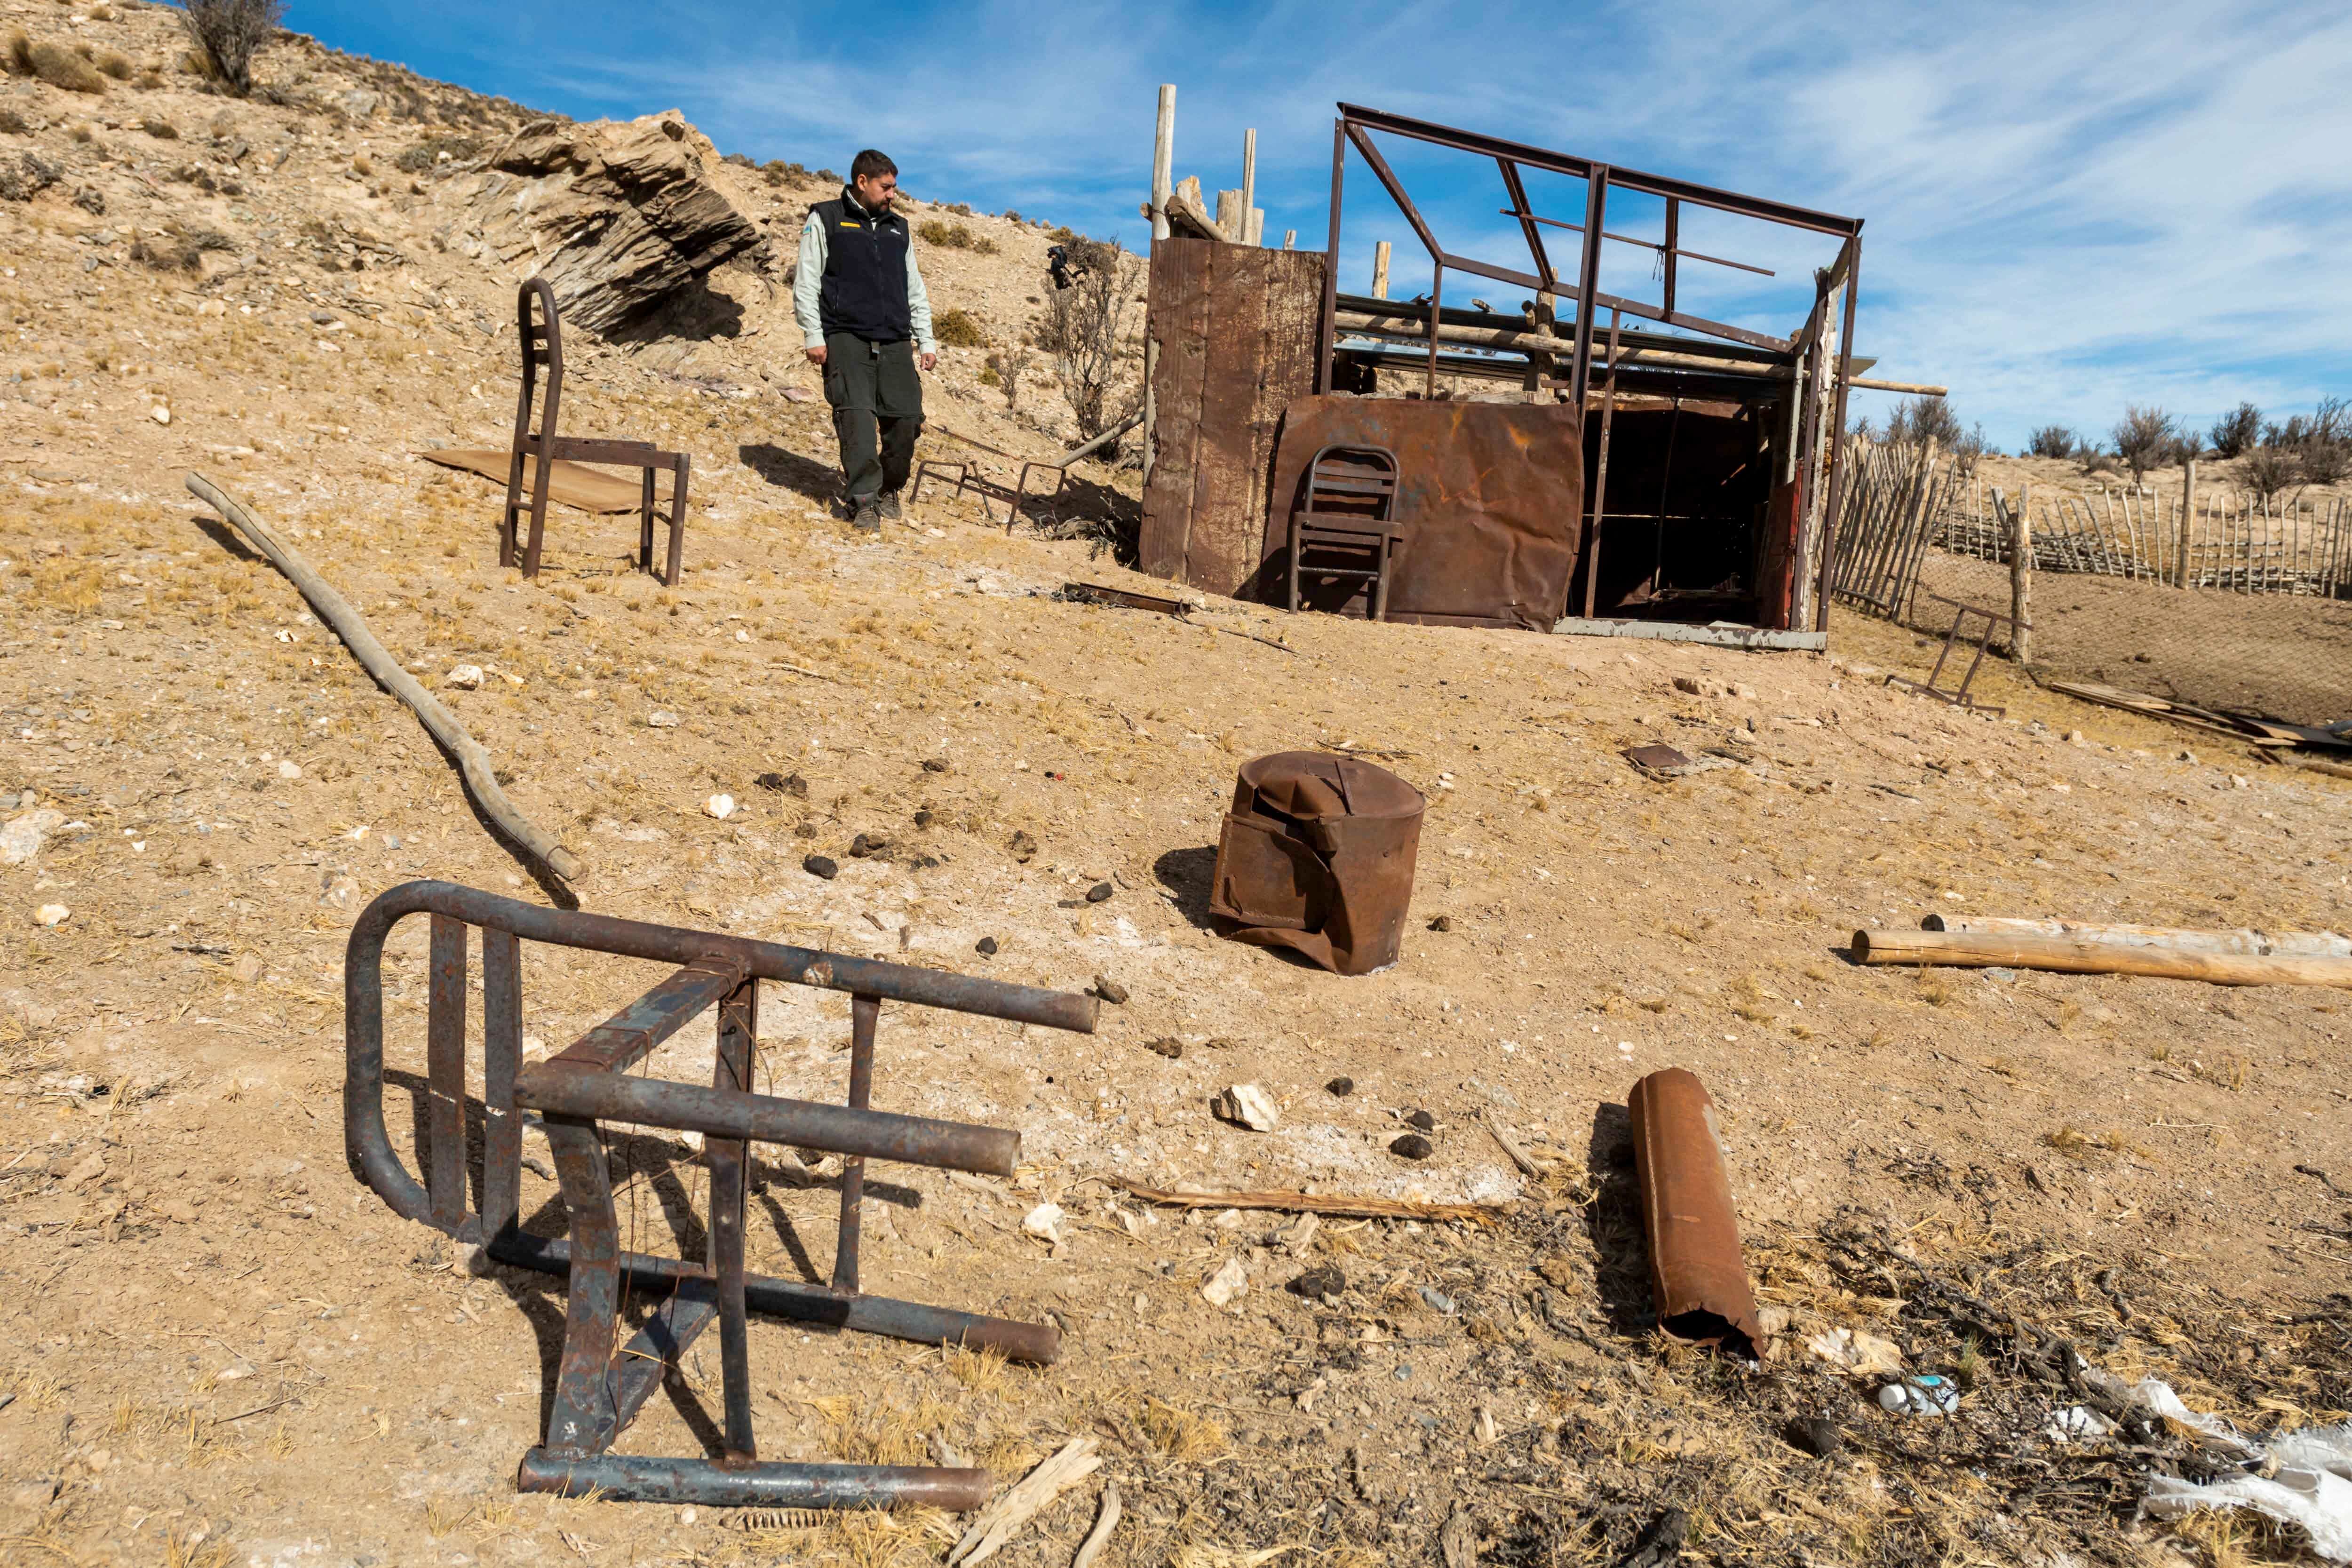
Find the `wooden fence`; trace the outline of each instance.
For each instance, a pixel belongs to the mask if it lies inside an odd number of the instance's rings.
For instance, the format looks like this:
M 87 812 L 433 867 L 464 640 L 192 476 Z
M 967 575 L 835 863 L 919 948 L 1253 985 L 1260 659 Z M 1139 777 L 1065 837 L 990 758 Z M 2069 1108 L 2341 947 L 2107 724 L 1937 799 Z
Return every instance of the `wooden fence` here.
M 2039 571 L 2110 575 L 2229 592 L 2352 597 L 2352 500 L 2343 497 L 2272 497 L 2200 487 L 2184 530 L 2181 488 L 2142 492 L 2105 487 L 2092 495 L 2021 486 L 2016 497 L 1969 475 L 1928 442 L 1925 446 L 1856 444 L 1833 540 L 1832 593 L 1840 601 L 1897 618 L 1903 614 L 1927 547 L 1992 563 L 2011 559 L 2011 514 L 2021 508 L 2030 524 L 2032 565 Z

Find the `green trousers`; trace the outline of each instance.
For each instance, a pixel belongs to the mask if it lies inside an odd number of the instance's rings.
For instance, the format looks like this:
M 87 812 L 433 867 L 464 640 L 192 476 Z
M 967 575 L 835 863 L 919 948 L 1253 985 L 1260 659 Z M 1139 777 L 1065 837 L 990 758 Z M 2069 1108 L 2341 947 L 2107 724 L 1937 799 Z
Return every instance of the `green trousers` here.
M 824 384 L 836 429 L 845 495 L 853 505 L 885 491 L 896 493 L 906 484 L 922 423 L 921 387 L 911 341 L 874 344 L 846 332 L 829 333 Z

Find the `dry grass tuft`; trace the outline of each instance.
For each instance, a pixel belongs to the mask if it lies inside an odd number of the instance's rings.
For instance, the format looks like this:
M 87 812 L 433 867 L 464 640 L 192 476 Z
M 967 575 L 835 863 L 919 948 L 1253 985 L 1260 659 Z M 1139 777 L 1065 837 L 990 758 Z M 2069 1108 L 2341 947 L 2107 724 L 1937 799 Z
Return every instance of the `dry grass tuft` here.
M 1226 1450 L 1227 1434 L 1222 1424 L 1211 1417 L 1159 1400 L 1147 1398 L 1139 1413 L 1139 1424 L 1147 1437 L 1165 1458 L 1179 1462 L 1205 1462 L 1221 1457 Z
M 992 1395 L 1003 1393 L 1007 1384 L 1007 1359 L 1002 1352 L 989 1346 L 975 1351 L 961 1345 L 942 1348 L 943 1364 L 950 1374 L 975 1393 Z
M 62 90 L 101 96 L 106 90 L 106 78 L 95 64 L 69 47 L 45 40 L 31 44 L 26 57 L 30 74 Z

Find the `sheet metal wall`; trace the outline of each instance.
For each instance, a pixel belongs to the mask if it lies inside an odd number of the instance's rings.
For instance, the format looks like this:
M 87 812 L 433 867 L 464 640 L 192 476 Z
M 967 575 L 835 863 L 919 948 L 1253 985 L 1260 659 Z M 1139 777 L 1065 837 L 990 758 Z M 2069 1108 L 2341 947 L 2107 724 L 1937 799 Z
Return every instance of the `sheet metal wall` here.
M 1268 249 L 1200 239 L 1169 238 L 1153 242 L 1147 331 L 1159 347 L 1154 380 L 1155 449 L 1144 497 L 1139 544 L 1140 570 L 1220 595 L 1237 595 L 1259 565 L 1277 438 L 1286 405 L 1313 392 L 1318 365 L 1325 258 L 1318 253 Z

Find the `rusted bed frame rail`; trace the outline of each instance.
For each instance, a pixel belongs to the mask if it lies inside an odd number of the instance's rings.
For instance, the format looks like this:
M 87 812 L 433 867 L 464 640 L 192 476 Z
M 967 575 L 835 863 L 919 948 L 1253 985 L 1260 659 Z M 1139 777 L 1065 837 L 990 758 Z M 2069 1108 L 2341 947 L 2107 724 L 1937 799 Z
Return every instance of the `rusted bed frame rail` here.
M 344 1131 L 352 1166 L 395 1213 L 485 1247 L 499 1261 L 570 1277 L 566 1336 L 545 1441 L 522 1459 L 520 1489 L 719 1506 L 976 1508 L 991 1488 L 987 1471 L 956 1468 L 758 1462 L 751 1427 L 746 1319 L 749 1310 L 925 1342 L 993 1348 L 1012 1359 L 1047 1364 L 1060 1351 L 1056 1329 L 867 1295 L 859 1290 L 859 1215 L 866 1158 L 1009 1176 L 1019 1154 L 1018 1132 L 870 1110 L 876 1034 L 886 1000 L 1091 1034 L 1097 1007 L 1093 998 L 709 932 L 536 906 L 444 881 L 414 881 L 388 890 L 360 914 L 346 948 Z M 827 1286 L 745 1274 L 743 1255 L 747 1143 L 755 1141 L 816 1148 L 846 1155 L 835 1272 Z M 606 1121 L 702 1133 L 712 1192 L 708 1262 L 622 1252 L 602 1124 Z M 552 1059 L 522 1065 L 521 945 L 528 941 L 674 963 L 677 971 Z M 851 994 L 852 1049 L 846 1105 L 796 1100 L 751 1092 L 761 980 L 844 991 Z M 392 1146 L 383 1112 L 383 946 L 395 924 L 416 912 L 430 916 L 424 1179 L 412 1175 Z M 613 1455 L 611 1443 L 712 1320 L 719 1322 L 724 1409 L 724 1452 L 714 1460 Z M 538 1111 L 571 1220 L 568 1238 L 540 1237 L 520 1228 L 521 1113 Z M 484 1056 L 479 1208 L 467 1208 L 466 1008 L 469 927 L 479 929 Z M 628 1069 L 692 1020 L 717 1008 L 717 1065 L 710 1087 L 628 1075 Z M 624 1280 L 668 1295 L 626 1348 L 615 1347 Z

